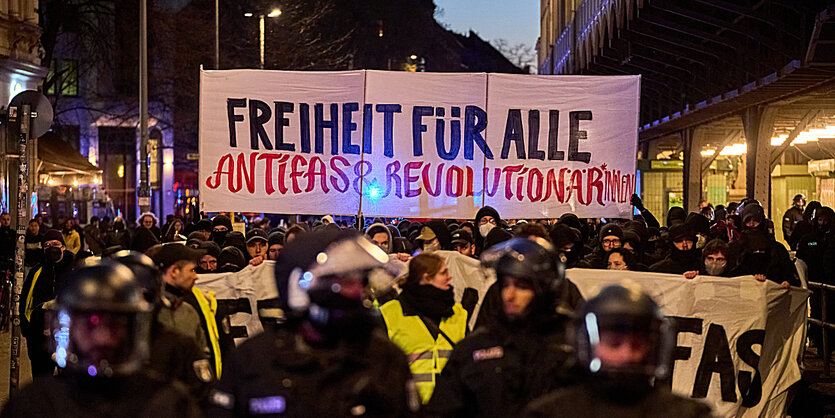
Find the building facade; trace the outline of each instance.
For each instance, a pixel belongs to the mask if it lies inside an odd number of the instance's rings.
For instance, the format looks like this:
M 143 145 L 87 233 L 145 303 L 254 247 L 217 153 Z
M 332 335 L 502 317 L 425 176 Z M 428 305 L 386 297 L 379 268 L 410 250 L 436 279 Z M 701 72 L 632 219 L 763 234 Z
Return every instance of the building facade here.
M 39 38 L 41 34 L 41 29 L 38 24 L 38 0 L 0 0 L 0 105 L 4 110 L 16 94 L 25 90 L 37 90 L 48 69 L 41 66 Z M 7 141 L 4 128 L 0 134 L 3 145 L 3 163 L 0 167 L 0 210 L 6 211 L 15 206 L 16 197 L 11 196 L 14 188 L 10 183 L 16 180 L 18 168 L 17 147 L 13 141 Z

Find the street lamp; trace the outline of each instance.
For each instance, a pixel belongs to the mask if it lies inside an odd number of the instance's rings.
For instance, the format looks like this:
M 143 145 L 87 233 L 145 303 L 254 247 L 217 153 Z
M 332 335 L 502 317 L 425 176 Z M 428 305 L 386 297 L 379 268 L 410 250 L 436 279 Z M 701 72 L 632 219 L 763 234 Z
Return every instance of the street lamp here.
M 259 31 L 260 35 L 259 39 L 260 51 L 260 68 L 263 69 L 264 67 L 265 45 L 265 18 L 275 18 L 281 15 L 281 9 L 275 8 L 267 14 L 259 14 Z M 254 13 L 248 12 L 243 15 L 246 17 L 253 17 Z

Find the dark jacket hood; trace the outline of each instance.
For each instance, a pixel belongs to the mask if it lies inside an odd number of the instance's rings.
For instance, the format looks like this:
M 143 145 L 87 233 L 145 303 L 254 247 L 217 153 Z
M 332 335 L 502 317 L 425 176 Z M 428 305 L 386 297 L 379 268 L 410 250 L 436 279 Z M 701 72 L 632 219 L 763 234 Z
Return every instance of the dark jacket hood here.
M 442 250 L 454 250 L 452 243 L 452 238 L 450 233 L 444 221 L 439 219 L 431 220 L 423 224 L 423 226 L 428 227 L 433 231 L 439 241 Z M 391 239 L 390 233 L 389 238 Z
M 478 243 L 484 239 L 479 230 L 479 219 L 485 216 L 492 216 L 496 221 L 496 227 L 501 227 L 501 218 L 499 215 L 498 211 L 490 206 L 483 206 L 476 214 L 474 220 L 474 224 L 475 228 L 473 232 L 476 243 Z

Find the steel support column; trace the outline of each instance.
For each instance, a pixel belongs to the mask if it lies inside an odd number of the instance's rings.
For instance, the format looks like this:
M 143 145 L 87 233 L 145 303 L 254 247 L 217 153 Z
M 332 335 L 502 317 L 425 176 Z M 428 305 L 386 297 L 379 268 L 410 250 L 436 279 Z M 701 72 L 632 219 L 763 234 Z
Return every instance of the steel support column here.
M 698 211 L 702 195 L 701 145 L 703 141 L 704 130 L 697 128 L 688 128 L 681 132 L 681 140 L 684 156 L 683 178 L 684 206 L 688 212 L 694 211 Z
M 746 167 L 746 185 L 747 197 L 752 197 L 761 203 L 765 211 L 766 215 L 770 217 L 771 155 L 770 139 L 772 135 L 774 121 L 777 111 L 777 106 L 758 106 L 745 109 L 741 115 L 747 144 Z

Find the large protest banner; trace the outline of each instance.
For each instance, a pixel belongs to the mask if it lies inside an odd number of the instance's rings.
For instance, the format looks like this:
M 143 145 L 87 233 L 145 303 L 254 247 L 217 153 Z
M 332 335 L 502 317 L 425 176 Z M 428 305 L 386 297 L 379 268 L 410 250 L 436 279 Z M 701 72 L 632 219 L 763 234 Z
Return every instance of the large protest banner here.
M 543 76 L 472 73 L 417 73 L 374 71 L 320 72 L 226 70 L 201 72 L 200 120 L 200 187 L 202 210 L 320 214 L 358 214 L 411 217 L 471 217 L 479 206 L 494 204 L 505 217 L 555 217 L 569 210 L 582 217 L 624 217 L 630 212 L 629 197 L 635 186 L 635 155 L 636 151 L 640 76 L 603 77 Z
M 359 149 L 362 138 L 362 116 L 365 76 L 364 71 L 326 72 L 231 70 L 231 71 L 201 71 L 199 140 L 200 166 L 200 200 L 205 211 L 234 211 L 288 213 L 325 213 L 350 214 L 357 213 L 360 197 L 358 182 L 352 180 L 361 160 Z
M 800 379 L 798 356 L 802 349 L 808 291 L 794 288 L 788 291 L 772 282 L 757 282 L 750 275 L 733 279 L 701 276 L 689 281 L 679 275 L 601 270 L 570 269 L 567 274 L 585 298 L 590 298 L 606 285 L 627 283 L 642 288 L 658 302 L 667 316 L 673 318 L 678 324 L 672 390 L 681 395 L 703 400 L 711 405 L 716 416 L 739 417 L 780 416 L 785 408 L 787 389 Z M 269 301 L 277 297 L 273 278 L 274 263 L 266 262 L 258 267 L 249 266 L 237 273 L 200 275 L 196 286 L 205 291 L 214 291 L 221 305 L 236 307 L 230 321 L 240 343 L 263 330 L 258 314 Z M 453 275 L 453 286 L 462 288 L 473 285 L 482 296 L 493 279 L 492 274 L 453 252 L 442 251 Z
M 603 77 L 579 76 L 554 78 L 550 76 L 490 74 L 487 112 L 493 118 L 487 128 L 487 143 L 495 158 L 486 160 L 485 176 L 486 194 L 485 204 L 496 208 L 500 214 L 513 213 L 512 217 L 533 218 L 555 218 L 568 211 L 584 217 L 627 217 L 631 212 L 630 198 L 635 189 L 635 158 L 636 152 L 640 81 L 640 76 Z

